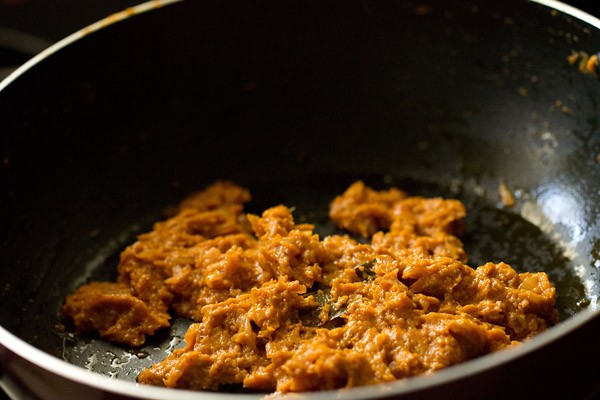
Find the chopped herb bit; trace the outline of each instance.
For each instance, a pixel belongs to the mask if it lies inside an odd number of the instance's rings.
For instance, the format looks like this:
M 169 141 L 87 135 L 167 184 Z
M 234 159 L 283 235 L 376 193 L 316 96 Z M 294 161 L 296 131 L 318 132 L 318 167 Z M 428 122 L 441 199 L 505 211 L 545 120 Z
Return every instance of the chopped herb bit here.
M 372 259 L 354 268 L 355 273 L 362 281 L 366 281 L 374 279 L 377 275 L 373 269 L 374 266 L 377 260 L 376 259 Z
M 338 307 L 334 304 L 332 304 L 332 297 L 329 287 L 320 285 L 316 282 L 312 288 L 302 295 L 306 297 L 312 296 L 319 305 L 314 309 L 308 310 L 300 316 L 304 324 L 308 326 L 328 327 L 332 321 L 337 325 L 343 325 L 339 319 L 343 316 L 347 309 L 345 305 Z M 328 310 L 328 320 L 324 325 L 319 318 L 321 312 L 326 306 Z

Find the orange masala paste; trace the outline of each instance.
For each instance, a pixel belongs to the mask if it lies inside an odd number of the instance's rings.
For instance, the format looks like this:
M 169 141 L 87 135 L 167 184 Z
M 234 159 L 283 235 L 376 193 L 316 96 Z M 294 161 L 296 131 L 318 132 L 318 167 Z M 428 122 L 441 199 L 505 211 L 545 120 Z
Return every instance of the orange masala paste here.
M 122 252 L 116 282 L 90 282 L 67 297 L 62 311 L 79 332 L 96 332 L 106 340 L 132 346 L 142 346 L 148 336 L 169 325 L 172 313 L 194 320 L 185 336 L 185 345 L 137 376 L 140 383 L 198 390 L 219 390 L 221 385 L 239 384 L 248 389 L 261 391 L 298 392 L 376 384 L 428 373 L 518 344 L 558 322 L 554 288 L 545 273 L 518 273 L 505 263 L 487 263 L 475 269 L 468 266 L 460 237 L 466 212 L 461 202 L 451 199 L 412 197 L 397 188 L 377 192 L 358 180 L 330 203 L 329 218 L 349 232 L 372 240 L 366 245 L 345 234 L 319 238 L 311 224 L 296 224 L 290 209 L 282 204 L 265 210 L 260 216 L 243 212 L 243 205 L 251 199 L 249 191 L 231 182 L 219 181 L 181 201 L 173 217 L 160 222 Z

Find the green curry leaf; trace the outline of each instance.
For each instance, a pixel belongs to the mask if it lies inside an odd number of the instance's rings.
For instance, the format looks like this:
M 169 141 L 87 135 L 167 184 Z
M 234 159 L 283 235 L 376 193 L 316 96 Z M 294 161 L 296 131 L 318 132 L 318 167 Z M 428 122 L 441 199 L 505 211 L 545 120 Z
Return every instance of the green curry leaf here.
M 363 281 L 367 281 L 372 280 L 378 276 L 373 269 L 373 268 L 376 263 L 377 259 L 372 259 L 354 268 L 354 270 L 359 279 Z

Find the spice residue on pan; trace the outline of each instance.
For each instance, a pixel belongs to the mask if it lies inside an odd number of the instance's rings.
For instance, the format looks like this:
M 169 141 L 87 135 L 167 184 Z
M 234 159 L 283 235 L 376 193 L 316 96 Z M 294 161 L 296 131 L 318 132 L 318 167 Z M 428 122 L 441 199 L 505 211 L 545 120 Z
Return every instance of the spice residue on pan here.
M 459 237 L 466 211 L 462 203 L 453 199 L 414 197 L 395 187 L 377 192 L 358 180 L 331 201 L 329 214 L 333 222 L 351 233 L 371 241 L 367 244 L 346 235 L 317 236 L 311 224 L 295 222 L 292 209 L 278 204 L 257 215 L 243 212 L 251 193 L 233 183 L 220 181 L 180 202 L 171 218 L 160 222 L 121 253 L 118 282 L 91 282 L 68 296 L 62 311 L 79 332 L 96 332 L 107 340 L 140 347 L 148 336 L 169 325 L 172 313 L 195 320 L 185 335 L 185 345 L 137 376 L 140 383 L 200 390 L 218 390 L 231 384 L 258 391 L 298 392 L 375 384 L 435 371 L 495 351 L 513 346 L 559 322 L 555 302 L 556 291 L 545 273 L 518 273 L 506 263 L 487 263 L 475 269 L 466 265 L 467 257 Z
M 577 65 L 580 72 L 585 74 L 589 74 L 597 77 L 599 73 L 599 53 L 590 55 L 587 51 L 573 51 L 567 58 L 568 63 L 571 65 Z
M 516 204 L 516 200 L 515 195 L 504 180 L 502 180 L 499 185 L 498 191 L 503 205 L 506 207 L 512 207 Z

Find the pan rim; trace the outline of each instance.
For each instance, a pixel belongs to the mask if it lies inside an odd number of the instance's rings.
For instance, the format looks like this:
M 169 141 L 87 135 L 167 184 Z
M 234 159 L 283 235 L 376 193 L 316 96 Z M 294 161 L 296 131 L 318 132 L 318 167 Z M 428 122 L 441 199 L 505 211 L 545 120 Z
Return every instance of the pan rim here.
M 600 309 L 588 308 L 518 346 L 493 353 L 437 371 L 430 375 L 422 375 L 387 383 L 352 388 L 300 393 L 277 394 L 277 398 L 299 400 L 350 400 L 387 398 L 392 395 L 406 395 L 478 374 L 524 356 L 549 344 L 577 329 L 596 317 L 600 317 Z M 151 386 L 113 378 L 87 370 L 79 366 L 69 363 L 39 349 L 24 341 L 0 326 L 0 345 L 28 362 L 76 383 L 113 393 L 141 399 L 158 400 L 168 397 L 174 400 L 189 400 L 198 398 L 199 392 L 206 400 L 221 400 L 230 399 L 255 400 L 269 398 L 273 394 L 239 394 L 173 389 Z
M 21 65 L 0 82 L 0 93 L 3 90 L 21 75 L 46 58 L 57 52 L 63 48 L 79 40 L 92 33 L 129 18 L 136 15 L 176 3 L 184 0 L 149 0 L 147 1 L 112 14 L 76 31 L 62 39 L 50 45 Z
M 17 68 L 0 82 L 0 92 L 5 89 L 8 85 L 29 69 L 44 59 L 63 48 L 92 33 L 113 24 L 129 18 L 135 15 L 165 6 L 183 1 L 185 0 L 149 0 L 147 1 L 108 16 L 79 30 L 56 42 L 43 50 Z M 600 19 L 582 10 L 558 0 L 527 0 L 530 2 L 540 4 L 552 9 L 559 11 L 583 21 L 599 29 L 600 29 Z
M 594 318 L 600 317 L 600 307 L 589 307 L 519 346 L 488 355 L 438 371 L 433 374 L 425 376 L 417 376 L 390 383 L 339 390 L 286 394 L 277 396 L 284 398 L 319 400 L 344 399 L 348 400 L 384 398 L 393 395 L 402 395 L 437 386 L 459 379 L 475 375 L 524 356 L 549 344 L 584 325 Z M 19 338 L 0 325 L 0 348 L 3 347 L 32 364 L 72 381 L 108 392 L 125 395 L 133 398 L 157 400 L 167 397 L 180 400 L 197 399 L 199 391 L 165 389 L 112 378 L 85 369 L 70 363 L 43 351 Z M 184 0 L 150 0 L 138 5 L 113 14 L 71 34 L 46 48 L 23 64 L 0 82 L 0 92 L 35 65 L 67 46 L 94 32 L 138 14 L 183 1 Z M 557 0 L 529 0 L 571 16 L 600 29 L 600 20 L 586 12 Z M 211 392 L 202 392 L 202 398 L 223 400 L 229 398 L 249 400 L 265 398 L 271 394 L 238 394 Z
M 558 0 L 529 0 L 529 1 L 543 5 L 553 9 L 559 11 L 583 21 L 597 28 L 600 28 L 600 19 L 588 13 L 573 6 Z

